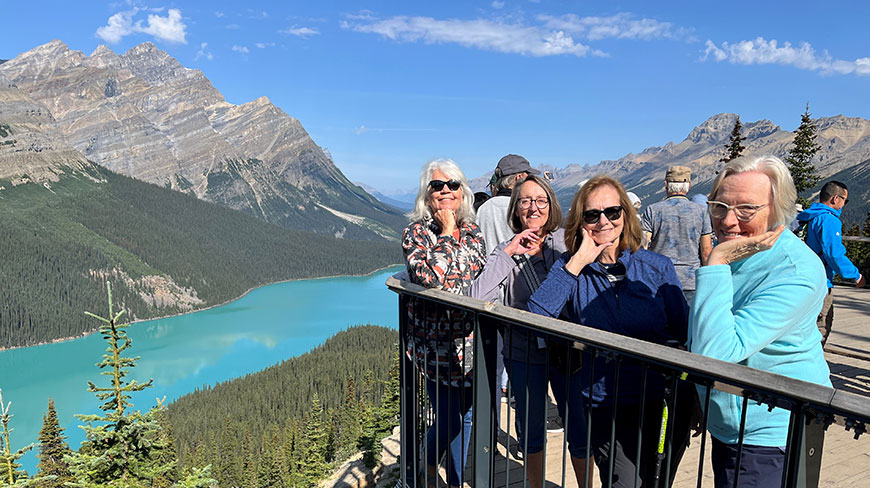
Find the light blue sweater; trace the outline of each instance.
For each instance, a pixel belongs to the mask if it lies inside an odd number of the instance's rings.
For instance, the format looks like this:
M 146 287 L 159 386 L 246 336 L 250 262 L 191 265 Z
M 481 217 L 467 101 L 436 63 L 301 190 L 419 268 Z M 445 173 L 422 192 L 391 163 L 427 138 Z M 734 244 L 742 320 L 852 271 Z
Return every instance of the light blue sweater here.
M 704 266 L 696 271 L 697 288 L 690 314 L 690 350 L 695 353 L 830 387 L 830 372 L 820 343 L 821 336 L 815 323 L 827 291 L 825 272 L 821 262 L 815 254 L 791 232 L 786 229 L 771 249 L 730 265 Z M 789 411 L 778 408 L 769 413 L 767 407 L 751 401 L 748 406 L 744 444 L 777 447 L 786 446 Z M 726 443 L 738 443 L 742 398 L 715 390 L 711 394 L 708 428 L 714 437 Z M 706 394 L 706 389 L 699 387 L 701 398 Z

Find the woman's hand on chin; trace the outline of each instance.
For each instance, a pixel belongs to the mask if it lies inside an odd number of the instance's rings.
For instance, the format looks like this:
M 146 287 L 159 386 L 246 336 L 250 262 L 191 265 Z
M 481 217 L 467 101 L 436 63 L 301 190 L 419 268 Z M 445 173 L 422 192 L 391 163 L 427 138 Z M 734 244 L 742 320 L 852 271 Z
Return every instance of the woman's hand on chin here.
M 438 209 L 433 215 L 434 220 L 438 223 L 441 228 L 441 235 L 452 235 L 456 229 L 456 220 L 455 211 L 448 209 Z
M 725 241 L 718 244 L 711 253 L 708 260 L 707 265 L 716 265 L 733 263 L 750 257 L 758 253 L 772 248 L 779 237 L 785 228 L 782 224 L 775 229 L 752 237 L 742 237 Z
M 540 246 L 540 238 L 537 234 L 538 229 L 531 229 L 531 228 L 522 231 L 514 236 L 510 243 L 506 246 L 504 250 L 510 257 L 518 254 L 524 254 L 532 252 Z
M 565 266 L 568 271 L 576 276 L 581 272 L 584 267 L 598 259 L 602 252 L 613 245 L 613 242 L 607 242 L 600 245 L 596 244 L 588 232 L 585 228 L 581 228 L 582 236 L 582 240 L 580 246 Z

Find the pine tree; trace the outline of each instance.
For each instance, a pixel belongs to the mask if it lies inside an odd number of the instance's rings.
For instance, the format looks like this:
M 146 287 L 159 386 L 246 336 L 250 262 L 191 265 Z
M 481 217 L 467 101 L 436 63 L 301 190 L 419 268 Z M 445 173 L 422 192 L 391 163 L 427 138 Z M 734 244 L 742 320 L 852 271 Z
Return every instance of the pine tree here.
M 344 404 L 339 417 L 338 436 L 337 443 L 338 447 L 337 457 L 344 459 L 356 450 L 357 442 L 361 434 L 361 428 L 359 408 L 354 379 L 351 376 L 347 381 Z
M 224 420 L 224 422 L 220 437 L 217 477 L 221 486 L 239 486 L 240 482 L 237 470 L 237 457 L 235 444 L 237 439 L 236 427 L 228 415 Z
M 300 465 L 300 473 L 303 479 L 308 481 L 313 485 L 325 474 L 327 465 L 325 461 L 326 443 L 326 433 L 322 423 L 323 412 L 318 395 L 315 391 L 312 395 L 311 406 L 305 428 L 305 440 L 301 454 Z
M 176 447 L 171 424 L 167 418 L 165 410 L 161 409 L 155 411 L 155 419 L 160 427 L 159 438 L 164 447 L 158 453 L 155 460 L 156 463 L 169 465 L 171 467 L 155 478 L 152 484 L 152 488 L 163 488 L 172 486 L 179 480 L 178 455 Z
M 726 163 L 741 156 L 742 152 L 746 148 L 740 143 L 747 139 L 741 135 L 741 129 L 742 127 L 739 115 L 738 115 L 728 143 L 724 146 L 725 154 L 719 161 Z
M 796 189 L 799 195 L 806 190 L 810 189 L 822 179 L 816 173 L 816 169 L 812 161 L 815 155 L 822 148 L 816 143 L 817 133 L 817 127 L 810 117 L 808 102 L 805 111 L 801 117 L 801 122 L 798 129 L 794 131 L 795 135 L 792 146 L 786 159 Z M 807 208 L 809 202 L 805 199 L 799 196 L 797 201 Z
M 2 390 L 0 390 L 0 424 L 2 424 L 2 431 L 0 439 L 0 486 L 22 486 L 27 480 L 28 476 L 26 472 L 20 469 L 21 465 L 17 461 L 28 451 L 34 446 L 32 444 L 13 452 L 11 441 L 11 433 L 14 429 L 10 428 L 9 424 L 13 416 L 10 412 L 12 402 L 3 403 L 2 394 Z
M 62 429 L 59 423 L 53 399 L 49 398 L 47 411 L 43 420 L 43 425 L 38 438 L 39 444 L 37 484 L 38 488 L 48 488 L 63 487 L 66 482 L 72 481 L 72 475 L 65 459 L 71 452 Z
M 157 419 L 158 412 L 165 408 L 160 399 L 154 408 L 144 414 L 139 411 L 129 412 L 131 406 L 130 393 L 143 390 L 151 386 L 152 380 L 143 383 L 126 379 L 139 358 L 127 357 L 123 355 L 132 345 L 132 341 L 126 334 L 127 323 L 118 323 L 124 311 L 114 312 L 112 300 L 111 286 L 107 282 L 108 304 L 108 318 L 85 312 L 103 323 L 99 330 L 108 345 L 102 361 L 96 365 L 104 370 L 100 374 L 110 377 L 109 387 L 100 387 L 89 381 L 88 388 L 102 403 L 99 408 L 105 413 L 92 415 L 76 415 L 88 425 L 83 426 L 86 438 L 81 449 L 67 458 L 75 480 L 69 485 L 84 488 L 108 486 L 127 487 L 137 487 L 151 486 L 154 480 L 162 477 L 175 468 L 176 459 L 166 460 L 160 456 L 168 446 L 165 438 L 161 437 L 161 426 Z M 210 479 L 207 470 L 195 470 L 179 483 L 182 487 L 208 486 L 215 481 Z

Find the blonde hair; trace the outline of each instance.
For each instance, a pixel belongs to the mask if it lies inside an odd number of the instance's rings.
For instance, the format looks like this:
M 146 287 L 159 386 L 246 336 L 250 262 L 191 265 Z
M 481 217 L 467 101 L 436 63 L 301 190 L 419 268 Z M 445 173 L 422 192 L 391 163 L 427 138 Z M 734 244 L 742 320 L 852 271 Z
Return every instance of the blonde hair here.
M 714 183 L 708 197 L 709 200 L 717 200 L 716 196 L 722 186 L 724 179 L 729 176 L 748 172 L 757 171 L 768 177 L 771 187 L 771 193 L 769 199 L 771 211 L 768 221 L 768 230 L 775 228 L 780 225 L 788 226 L 794 219 L 797 213 L 795 206 L 797 194 L 790 171 L 783 161 L 773 155 L 764 155 L 757 157 L 741 157 L 731 160 L 720 172 Z
M 464 174 L 455 162 L 449 159 L 436 159 L 428 162 L 423 166 L 420 177 L 420 185 L 413 210 L 406 216 L 413 222 L 434 218 L 428 205 L 427 198 L 429 194 L 429 184 L 435 171 L 440 170 L 447 178 L 456 180 L 461 183 L 462 197 L 460 207 L 456 219 L 458 223 L 467 223 L 475 221 L 475 213 L 473 205 L 474 199 L 473 193 Z
M 640 247 L 642 236 L 640 224 L 636 210 L 632 204 L 623 185 L 616 179 L 606 175 L 599 175 L 590 179 L 575 193 L 565 225 L 565 243 L 569 253 L 575 253 L 579 248 L 582 241 L 581 229 L 584 224 L 582 216 L 586 202 L 590 194 L 600 187 L 609 186 L 616 190 L 619 195 L 620 205 L 623 210 L 623 228 L 617 249 L 619 253 L 628 248 L 632 253 L 636 252 Z

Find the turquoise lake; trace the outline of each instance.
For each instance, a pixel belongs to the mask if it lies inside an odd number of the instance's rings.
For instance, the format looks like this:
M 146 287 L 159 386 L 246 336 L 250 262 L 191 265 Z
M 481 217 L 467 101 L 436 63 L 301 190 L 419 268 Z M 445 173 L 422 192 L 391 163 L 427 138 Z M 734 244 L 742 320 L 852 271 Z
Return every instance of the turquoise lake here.
M 134 344 L 127 355 L 142 357 L 130 376 L 137 380 L 154 379 L 154 387 L 133 395 L 134 409 L 147 410 L 155 404 L 155 399 L 164 397 L 169 402 L 204 385 L 211 385 L 254 372 L 309 351 L 336 333 L 354 325 L 371 324 L 397 328 L 397 296 L 385 287 L 387 277 L 402 269 L 395 267 L 368 276 L 329 278 L 278 283 L 255 289 L 242 298 L 216 308 L 173 317 L 137 323 L 126 329 Z M 98 413 L 98 402 L 94 395 L 86 391 L 88 380 L 104 387 L 108 381 L 95 366 L 105 350 L 106 344 L 98 333 L 65 342 L 0 352 L 0 386 L 4 402 L 12 401 L 12 444 L 15 449 L 36 441 L 49 396 L 54 399 L 59 418 L 72 447 L 77 448 L 84 437 L 74 414 Z M 21 462 L 32 475 L 38 460 L 32 450 Z M 106 311 L 92 311 L 105 316 Z

